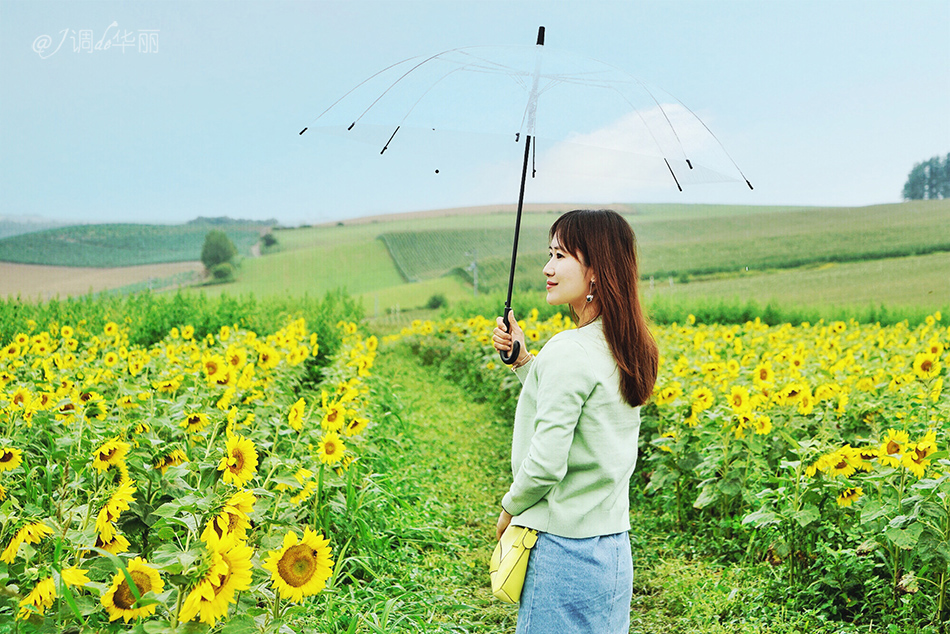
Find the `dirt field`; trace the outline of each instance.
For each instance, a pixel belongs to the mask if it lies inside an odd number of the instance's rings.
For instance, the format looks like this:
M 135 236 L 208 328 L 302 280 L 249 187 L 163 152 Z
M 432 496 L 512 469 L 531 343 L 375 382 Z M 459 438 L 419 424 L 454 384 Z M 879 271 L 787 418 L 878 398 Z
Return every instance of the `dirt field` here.
M 89 268 L 30 265 L 0 262 L 0 298 L 14 298 L 46 300 L 55 297 L 67 297 L 102 291 L 138 283 L 167 278 L 186 272 L 199 272 L 203 269 L 201 262 L 196 261 L 114 268 Z

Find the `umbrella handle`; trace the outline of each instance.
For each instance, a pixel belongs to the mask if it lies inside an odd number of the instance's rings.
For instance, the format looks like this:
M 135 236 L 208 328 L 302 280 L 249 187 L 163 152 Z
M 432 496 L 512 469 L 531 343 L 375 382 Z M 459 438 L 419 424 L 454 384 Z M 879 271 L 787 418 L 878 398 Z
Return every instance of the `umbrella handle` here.
M 499 351 L 501 359 L 506 365 L 511 365 L 516 362 L 520 355 L 520 342 L 513 340 L 512 343 L 512 348 L 507 354 L 503 351 Z M 510 333 L 510 323 L 509 316 L 512 311 L 511 306 L 506 306 L 504 311 L 503 322 L 506 328 L 506 331 Z

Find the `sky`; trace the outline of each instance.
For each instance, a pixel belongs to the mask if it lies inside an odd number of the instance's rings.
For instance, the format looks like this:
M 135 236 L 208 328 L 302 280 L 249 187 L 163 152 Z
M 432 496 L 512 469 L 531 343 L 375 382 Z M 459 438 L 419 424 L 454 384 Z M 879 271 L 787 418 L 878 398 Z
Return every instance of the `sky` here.
M 491 86 L 472 81 L 415 86 L 424 105 L 412 114 L 451 112 L 469 118 L 473 134 L 447 135 L 431 142 L 445 153 L 434 163 L 424 134 L 402 133 L 389 151 L 322 130 L 321 112 L 369 76 L 401 60 L 469 46 L 536 48 L 538 26 L 545 26 L 545 49 L 616 67 L 656 90 L 653 103 L 635 104 L 637 121 L 651 125 L 665 112 L 674 124 L 682 103 L 698 116 L 729 155 L 719 171 L 732 181 L 688 183 L 680 193 L 672 183 L 614 178 L 610 153 L 588 155 L 562 143 L 569 132 L 624 145 L 646 142 L 623 131 L 623 114 L 605 109 L 597 95 L 538 99 L 537 177 L 527 182 L 524 201 L 595 204 L 653 202 L 852 206 L 897 202 L 913 164 L 950 152 L 950 0 L 671 0 L 667 1 L 527 0 L 310 0 L 68 1 L 0 0 L 0 216 L 39 216 L 64 222 L 180 223 L 202 216 L 276 220 L 285 225 L 313 224 L 386 213 L 517 202 L 524 143 L 495 131 L 501 105 L 512 103 L 520 121 L 526 92 L 508 77 Z M 540 130 L 556 101 L 577 122 L 577 130 Z M 399 125 L 403 110 L 379 113 L 382 126 Z M 362 107 L 331 111 L 343 120 L 355 119 Z M 593 165 L 599 177 L 582 174 Z

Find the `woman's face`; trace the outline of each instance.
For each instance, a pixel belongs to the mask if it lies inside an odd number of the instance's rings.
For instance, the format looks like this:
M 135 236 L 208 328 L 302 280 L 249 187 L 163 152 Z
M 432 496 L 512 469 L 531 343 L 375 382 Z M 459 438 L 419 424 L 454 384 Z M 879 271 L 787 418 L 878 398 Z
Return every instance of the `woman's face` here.
M 587 304 L 586 297 L 590 291 L 590 284 L 593 278 L 593 272 L 591 268 L 568 252 L 561 249 L 557 235 L 551 241 L 549 248 L 549 260 L 542 270 L 547 279 L 547 302 L 552 305 L 570 304 L 574 309 L 576 314 L 581 315 Z

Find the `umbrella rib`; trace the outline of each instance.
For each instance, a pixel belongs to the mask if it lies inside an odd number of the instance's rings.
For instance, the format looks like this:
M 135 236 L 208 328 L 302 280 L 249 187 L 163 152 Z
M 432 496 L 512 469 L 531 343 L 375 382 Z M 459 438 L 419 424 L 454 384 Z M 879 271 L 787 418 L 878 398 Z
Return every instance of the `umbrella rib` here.
M 365 84 L 381 74 L 393 68 L 410 61 L 417 59 L 422 56 L 414 56 L 395 63 L 380 70 L 367 78 L 355 86 L 339 98 L 311 121 L 309 125 L 313 125 L 317 121 L 344 99 Z M 303 134 L 307 129 L 306 126 L 299 134 Z
M 476 47 L 461 47 L 456 49 L 451 49 L 437 53 L 425 59 L 414 66 L 404 73 L 385 89 L 356 119 L 347 129 L 351 129 L 357 123 L 384 97 L 397 85 L 412 73 L 424 65 L 436 59 L 440 59 L 447 62 L 458 64 L 450 59 L 446 59 L 446 56 L 452 53 L 462 53 L 470 55 L 467 49 Z M 417 56 L 403 61 L 409 61 L 413 59 L 419 59 Z M 387 68 L 392 68 L 399 64 L 395 64 Z M 385 71 L 381 71 L 374 76 L 379 74 Z

